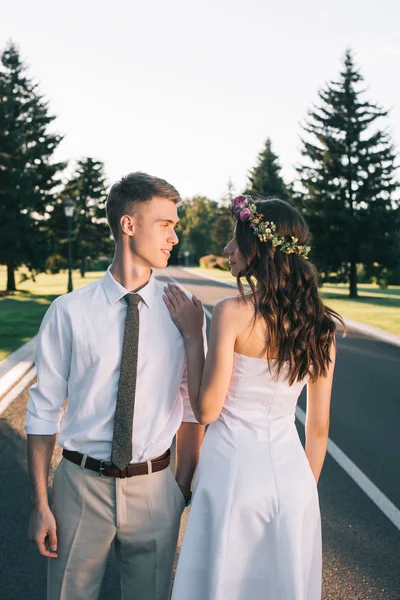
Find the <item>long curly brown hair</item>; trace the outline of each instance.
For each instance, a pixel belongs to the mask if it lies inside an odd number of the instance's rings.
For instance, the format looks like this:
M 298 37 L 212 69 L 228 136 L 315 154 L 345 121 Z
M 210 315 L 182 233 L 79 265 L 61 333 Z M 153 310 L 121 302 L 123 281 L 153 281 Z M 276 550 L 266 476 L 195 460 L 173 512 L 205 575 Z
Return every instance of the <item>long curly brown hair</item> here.
M 334 319 L 338 320 L 346 331 L 342 317 L 323 303 L 318 291 L 316 268 L 310 261 L 296 254 L 285 254 L 268 242 L 261 242 L 250 227 L 250 223 L 237 219 L 235 233 L 238 247 L 247 265 L 245 270 L 238 275 L 237 283 L 240 294 L 244 299 L 245 293 L 240 277 L 245 277 L 250 287 L 255 306 L 254 325 L 259 314 L 263 317 L 267 325 L 266 351 L 270 366 L 272 358 L 276 359 L 272 370 L 278 376 L 285 363 L 289 363 L 288 382 L 290 386 L 296 381 L 309 377 L 311 381 L 326 375 L 330 361 L 330 348 L 335 339 L 336 324 Z M 252 198 L 256 206 L 257 212 L 263 214 L 265 220 L 276 223 L 276 232 L 281 236 L 293 236 L 298 238 L 298 245 L 307 245 L 309 241 L 309 230 L 302 216 L 289 203 L 276 198 L 266 199 Z

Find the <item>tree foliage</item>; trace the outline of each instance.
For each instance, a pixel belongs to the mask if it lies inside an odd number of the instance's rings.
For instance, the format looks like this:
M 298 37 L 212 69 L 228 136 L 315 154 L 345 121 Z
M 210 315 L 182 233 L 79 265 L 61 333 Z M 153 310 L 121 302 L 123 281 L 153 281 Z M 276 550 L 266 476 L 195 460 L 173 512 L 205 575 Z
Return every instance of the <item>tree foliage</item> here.
M 0 263 L 7 265 L 7 291 L 16 290 L 14 272 L 17 267 L 24 264 L 30 269 L 42 270 L 49 251 L 49 243 L 47 222 L 55 188 L 59 182 L 56 176 L 66 165 L 52 161 L 54 152 L 62 139 L 60 135 L 49 132 L 49 127 L 55 117 L 49 114 L 48 106 L 39 91 L 38 85 L 27 75 L 27 69 L 20 58 L 18 49 L 11 41 L 1 55 L 0 72 Z
M 191 262 L 198 262 L 201 257 L 209 253 L 212 244 L 211 239 L 211 233 L 216 214 L 218 207 L 218 203 L 205 197 L 197 196 L 191 199 L 185 199 L 179 208 L 179 216 L 180 220 L 177 233 L 180 238 L 180 252 L 189 252 Z
M 94 260 L 103 254 L 111 255 L 113 245 L 110 239 L 110 234 L 105 214 L 105 204 L 107 197 L 106 182 L 103 163 L 90 157 L 85 157 L 78 161 L 76 168 L 60 195 L 55 207 L 51 223 L 54 234 L 53 251 L 54 255 L 60 255 L 66 258 L 68 237 L 67 220 L 64 215 L 63 204 L 65 199 L 70 198 L 74 201 L 75 207 L 72 225 L 73 249 L 73 264 L 80 269 L 82 277 L 84 277 L 89 259 Z
M 274 196 L 290 202 L 291 198 L 289 189 L 286 185 L 281 175 L 281 168 L 278 157 L 272 150 L 271 140 L 267 138 L 264 149 L 259 153 L 257 165 L 251 170 L 248 177 L 249 181 L 245 193 L 251 195 L 260 196 L 265 198 Z
M 314 236 L 313 258 L 327 278 L 332 271 L 347 274 L 350 286 L 350 296 L 357 297 L 357 264 L 363 264 L 366 270 L 375 263 L 387 268 L 392 266 L 398 255 L 395 246 L 399 222 L 399 207 L 393 195 L 398 185 L 395 178 L 395 152 L 388 132 L 378 126 L 388 113 L 379 106 L 364 99 L 364 91 L 361 85 L 363 78 L 355 66 L 351 50 L 345 53 L 344 67 L 337 82 L 332 82 L 319 92 L 319 106 L 311 109 L 304 131 L 302 154 L 305 160 L 298 170 L 302 187 L 300 203 Z

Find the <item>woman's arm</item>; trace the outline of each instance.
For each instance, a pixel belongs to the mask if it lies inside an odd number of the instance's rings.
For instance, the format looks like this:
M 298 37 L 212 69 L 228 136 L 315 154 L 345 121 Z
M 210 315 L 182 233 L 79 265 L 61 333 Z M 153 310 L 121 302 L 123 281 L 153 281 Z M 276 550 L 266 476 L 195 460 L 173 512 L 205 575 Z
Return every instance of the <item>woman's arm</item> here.
M 333 377 L 336 355 L 336 345 L 333 341 L 330 351 L 330 357 L 331 361 L 329 365 L 326 377 L 320 377 L 314 382 L 308 383 L 307 390 L 306 433 L 306 438 L 305 451 L 311 467 L 314 476 L 317 483 L 319 479 L 326 454 L 328 439 L 330 416 L 330 406 Z
M 200 423 L 208 424 L 218 419 L 224 403 L 229 387 L 232 375 L 234 359 L 234 349 L 237 335 L 235 314 L 237 310 L 237 298 L 225 298 L 217 303 L 214 307 L 211 324 L 209 346 L 199 393 L 197 401 L 197 417 Z
M 190 299 L 186 295 L 178 286 L 171 284 L 164 288 L 165 294 L 163 297 L 165 303 L 175 324 L 180 331 L 184 339 L 186 356 L 187 380 L 187 390 L 193 412 L 197 420 L 197 403 L 205 361 L 203 332 L 204 314 L 202 303 L 194 296 Z
M 201 302 L 196 298 L 190 299 L 176 286 L 170 285 L 165 289 L 166 295 L 164 299 L 174 321 L 182 333 L 185 341 L 188 375 L 188 390 L 193 413 L 200 424 L 207 424 L 217 419 L 221 411 L 229 386 L 232 374 L 236 336 L 235 324 L 236 320 L 235 315 L 238 308 L 238 302 L 236 298 L 226 298 L 217 303 L 214 309 L 212 318 L 208 353 L 205 361 L 204 354 L 204 346 L 202 332 L 203 314 Z

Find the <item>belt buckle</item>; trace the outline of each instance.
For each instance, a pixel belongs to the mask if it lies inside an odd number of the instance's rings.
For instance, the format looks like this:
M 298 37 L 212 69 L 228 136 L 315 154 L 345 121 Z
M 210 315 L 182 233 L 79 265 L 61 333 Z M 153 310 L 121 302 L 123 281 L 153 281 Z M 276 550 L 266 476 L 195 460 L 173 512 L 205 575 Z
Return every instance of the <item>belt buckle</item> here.
M 103 478 L 107 479 L 108 478 L 112 478 L 112 476 L 110 475 L 105 475 L 104 472 L 106 467 L 112 465 L 112 463 L 108 461 L 101 460 L 100 463 L 99 474 L 100 472 L 100 477 Z

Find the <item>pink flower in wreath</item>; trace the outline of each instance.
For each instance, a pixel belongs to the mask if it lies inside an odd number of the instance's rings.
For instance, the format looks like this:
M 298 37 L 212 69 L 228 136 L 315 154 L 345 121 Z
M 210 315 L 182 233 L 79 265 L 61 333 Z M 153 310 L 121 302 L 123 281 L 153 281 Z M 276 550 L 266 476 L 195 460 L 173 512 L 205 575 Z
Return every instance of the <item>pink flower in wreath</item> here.
M 234 198 L 233 203 L 234 212 L 238 213 L 248 205 L 248 199 L 244 196 L 238 196 Z
M 248 208 L 244 208 L 240 211 L 240 215 L 239 216 L 242 221 L 247 221 L 251 218 L 252 214 L 250 210 Z

